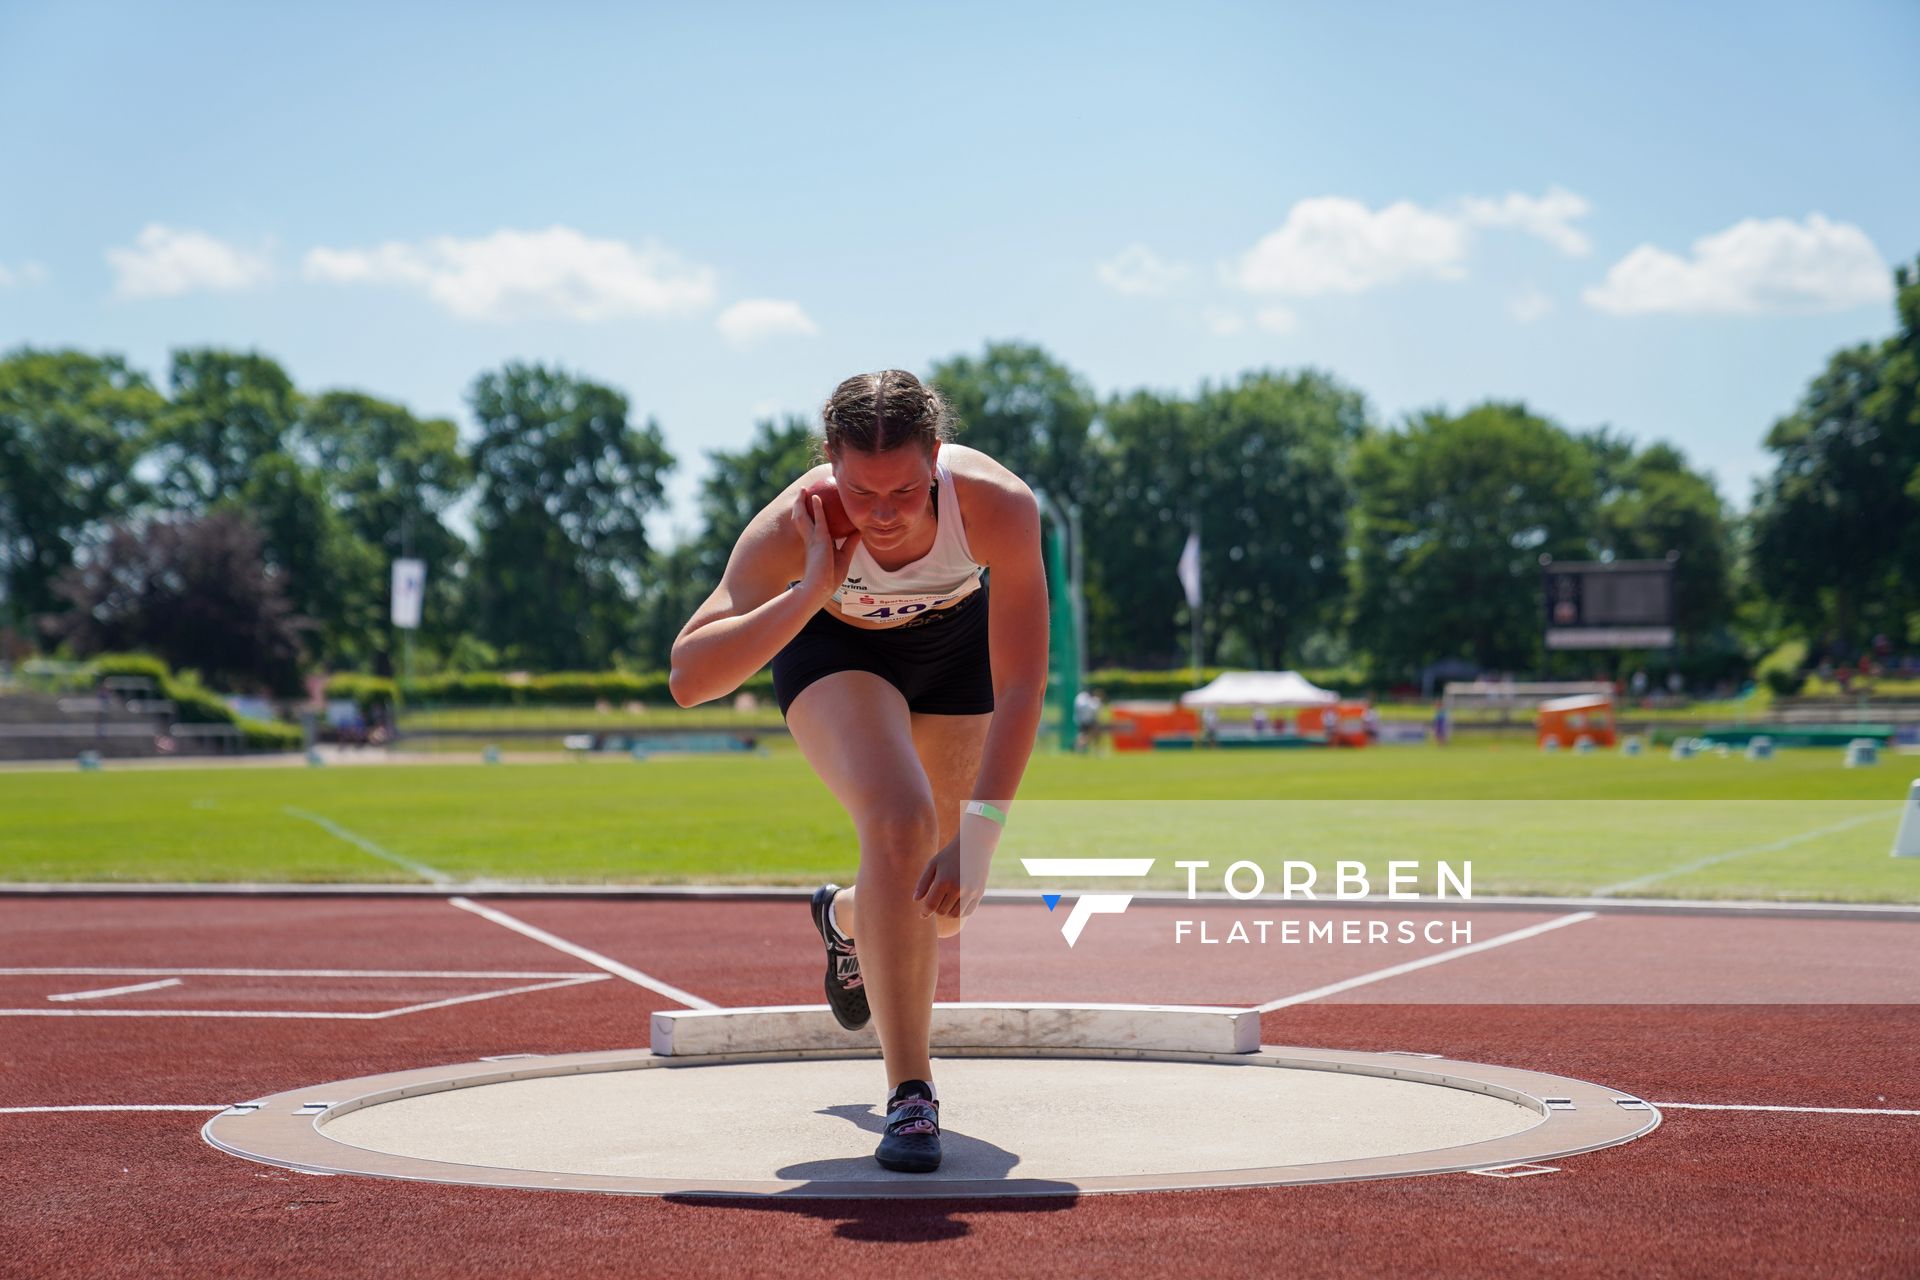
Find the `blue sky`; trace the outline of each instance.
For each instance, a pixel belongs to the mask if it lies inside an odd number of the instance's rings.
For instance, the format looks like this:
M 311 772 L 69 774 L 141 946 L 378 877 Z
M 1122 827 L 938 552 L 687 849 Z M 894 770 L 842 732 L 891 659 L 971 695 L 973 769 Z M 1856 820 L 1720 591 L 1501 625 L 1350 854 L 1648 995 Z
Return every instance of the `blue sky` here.
M 462 420 L 473 375 L 511 358 L 552 360 L 623 389 L 683 459 L 657 532 L 687 525 L 705 450 L 742 443 L 758 414 L 813 411 L 841 376 L 884 366 L 916 368 L 1003 337 L 1038 341 L 1103 391 L 1191 388 L 1256 367 L 1322 366 L 1363 390 L 1382 422 L 1423 407 L 1516 397 L 1560 422 L 1676 442 L 1741 505 L 1767 462 L 1759 440 L 1835 348 L 1891 332 L 1889 268 L 1919 253 L 1920 6 L 1904 0 L 1808 5 L 1242 4 L 312 6 L 23 4 L 0 4 L 0 116 L 11 123 L 0 184 L 0 343 L 121 351 L 159 379 L 171 347 L 205 342 L 257 348 L 281 359 L 305 390 L 356 387 Z

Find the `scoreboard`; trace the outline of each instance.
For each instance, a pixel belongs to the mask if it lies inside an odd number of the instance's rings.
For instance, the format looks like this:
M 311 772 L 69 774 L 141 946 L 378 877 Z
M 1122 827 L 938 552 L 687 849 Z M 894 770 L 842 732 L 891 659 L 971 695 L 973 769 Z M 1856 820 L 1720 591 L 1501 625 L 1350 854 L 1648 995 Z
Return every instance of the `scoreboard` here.
M 1545 615 L 1545 644 L 1549 650 L 1590 649 L 1654 649 L 1674 646 L 1675 603 L 1674 572 L 1678 554 L 1671 553 L 1663 560 L 1554 562 L 1549 556 L 1542 556 Z

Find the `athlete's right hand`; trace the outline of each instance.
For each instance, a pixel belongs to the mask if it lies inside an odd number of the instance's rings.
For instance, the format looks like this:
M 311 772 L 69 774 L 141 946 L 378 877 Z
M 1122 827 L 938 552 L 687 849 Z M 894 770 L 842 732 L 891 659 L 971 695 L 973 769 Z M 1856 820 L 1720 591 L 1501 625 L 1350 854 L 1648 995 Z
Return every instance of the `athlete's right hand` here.
M 822 497 L 817 494 L 810 498 L 803 494 L 796 499 L 793 511 L 794 523 L 805 541 L 806 557 L 801 589 L 825 601 L 844 581 L 854 553 L 863 535 L 858 529 L 849 534 L 836 550 L 829 530 Z

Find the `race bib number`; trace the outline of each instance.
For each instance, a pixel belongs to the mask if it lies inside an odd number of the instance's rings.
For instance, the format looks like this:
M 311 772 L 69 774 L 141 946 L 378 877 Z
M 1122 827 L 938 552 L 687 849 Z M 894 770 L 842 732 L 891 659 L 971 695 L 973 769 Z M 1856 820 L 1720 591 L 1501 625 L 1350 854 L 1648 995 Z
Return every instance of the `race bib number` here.
M 970 583 L 966 589 L 952 591 L 939 595 L 870 594 L 847 591 L 837 597 L 841 612 L 847 616 L 875 622 L 894 622 L 903 620 L 951 605 L 970 593 L 977 584 Z

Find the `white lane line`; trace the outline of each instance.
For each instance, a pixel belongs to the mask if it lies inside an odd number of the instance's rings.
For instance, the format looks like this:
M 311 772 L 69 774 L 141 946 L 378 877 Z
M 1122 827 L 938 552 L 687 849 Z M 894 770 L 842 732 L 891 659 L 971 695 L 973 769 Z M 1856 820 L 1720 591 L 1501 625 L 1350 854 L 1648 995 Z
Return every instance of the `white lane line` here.
M 1859 816 L 1840 823 L 1790 836 L 1771 842 L 1739 848 L 1603 887 L 1594 891 L 1594 897 L 1608 897 L 1622 892 L 1641 888 L 1659 881 L 1753 854 L 1779 850 L 1825 835 L 1834 834 L 1873 821 L 1887 821 L 1898 815 L 1883 812 Z
M 47 1000 L 55 1002 L 66 1002 L 107 998 L 115 996 L 162 989 L 181 985 L 181 978 L 173 977 L 163 980 L 87 991 L 47 995 Z
M 523 980 L 554 979 L 580 976 L 584 971 L 466 971 L 319 969 L 70 967 L 66 968 L 0 968 L 0 976 L 138 976 L 161 975 L 200 976 L 358 978 L 513 979 Z
M 1671 1102 L 1657 1102 L 1650 1104 L 1659 1109 L 1679 1109 L 1717 1111 L 1769 1112 L 1851 1115 L 1920 1116 L 1920 1109 L 1849 1108 L 1748 1104 L 1718 1104 Z
M 314 1012 L 265 1010 L 133 1010 L 104 1009 L 0 1009 L 0 1017 L 84 1017 L 265 1019 L 310 1020 L 369 1020 L 382 1015 L 375 1013 L 318 1011 Z
M 403 868 L 437 885 L 453 884 L 453 877 L 430 866 L 394 853 L 318 814 L 289 806 L 283 806 L 283 813 L 313 823 L 342 840 L 352 844 L 371 855 Z
M 708 1010 L 718 1009 L 717 1005 L 631 967 L 497 910 L 466 898 L 457 896 L 448 899 L 449 903 L 585 962 L 616 976 L 692 1008 Z
M 228 1105 L 186 1105 L 165 1104 L 161 1105 L 75 1105 L 0 1107 L 0 1114 L 92 1113 L 101 1112 L 218 1112 L 228 1110 Z
M 1597 913 L 1589 911 L 1570 914 L 1481 941 L 1330 984 L 1295 995 L 1278 998 L 1255 1007 L 1255 1011 L 1263 1013 L 1304 1003 L 1512 943 L 1595 918 Z
M 609 980 L 609 974 L 594 972 L 568 975 L 560 980 L 481 992 L 384 1010 L 363 1012 L 255 1010 L 173 1010 L 79 1009 L 0 1009 L 0 1017 L 124 1017 L 324 1020 L 381 1020 L 453 1005 Z
M 374 1016 L 378 1018 L 388 1018 L 477 1001 L 518 994 L 555 989 L 608 980 L 610 975 L 603 973 L 591 973 L 576 976 L 563 980 L 453 997 L 387 1010 Z

